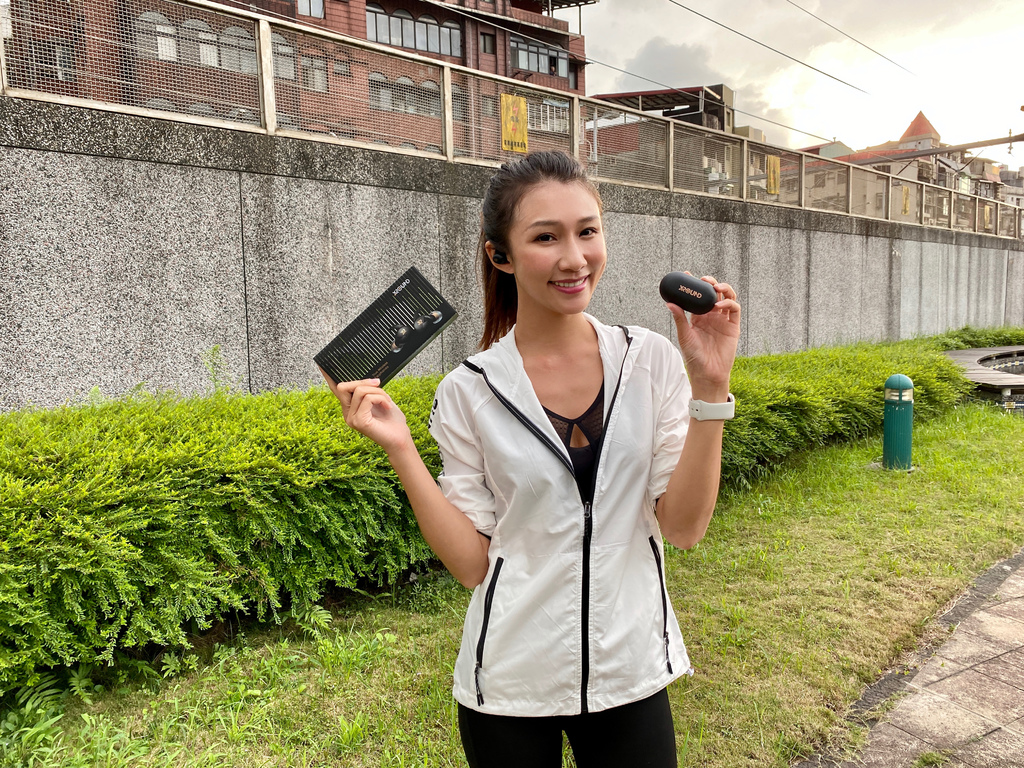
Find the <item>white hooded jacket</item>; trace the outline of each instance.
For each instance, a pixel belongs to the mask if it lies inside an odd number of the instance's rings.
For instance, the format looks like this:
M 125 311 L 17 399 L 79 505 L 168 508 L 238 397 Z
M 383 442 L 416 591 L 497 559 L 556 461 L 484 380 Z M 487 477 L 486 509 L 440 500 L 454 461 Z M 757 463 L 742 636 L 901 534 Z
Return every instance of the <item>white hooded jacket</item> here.
M 662 336 L 642 328 L 605 326 L 587 314 L 596 331 L 604 369 L 605 425 L 595 471 L 593 505 L 582 503 L 568 454 L 536 396 L 515 343 L 514 329 L 491 348 L 472 357 L 445 377 L 438 388 L 429 426 L 444 461 L 438 483 L 448 499 L 471 519 L 479 532 L 490 537 L 488 573 L 471 598 L 455 669 L 454 696 L 463 705 L 485 713 L 522 716 L 568 715 L 604 710 L 651 696 L 692 667 L 665 589 L 662 539 L 653 509 L 679 459 L 688 424 L 690 389 L 678 351 Z

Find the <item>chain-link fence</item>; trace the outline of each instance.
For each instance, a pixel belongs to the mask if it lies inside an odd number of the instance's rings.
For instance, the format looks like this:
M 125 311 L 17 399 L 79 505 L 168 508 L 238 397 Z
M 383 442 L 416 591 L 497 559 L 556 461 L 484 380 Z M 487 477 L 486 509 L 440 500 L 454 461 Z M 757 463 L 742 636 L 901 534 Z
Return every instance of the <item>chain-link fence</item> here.
M 1018 209 L 1009 205 L 1001 204 L 998 208 L 998 230 L 997 234 L 1004 237 L 1017 237 L 1017 221 Z
M 579 158 L 586 163 L 591 175 L 603 179 L 642 184 L 664 188 L 668 188 L 668 121 L 623 110 L 602 102 L 580 100 Z
M 924 203 L 922 223 L 928 226 L 950 228 L 951 224 L 951 190 L 930 186 L 926 186 L 924 190 Z
M 805 161 L 804 189 L 806 207 L 835 212 L 848 212 L 848 181 L 851 168 L 841 164 L 819 159 Z
M 923 185 L 903 179 L 893 178 L 891 187 L 889 213 L 890 220 L 911 223 L 920 223 L 921 221 L 924 192 Z
M 749 143 L 747 154 L 747 199 L 779 203 L 786 205 L 799 206 L 801 197 L 801 155 L 765 145 Z
M 676 124 L 673 131 L 673 189 L 741 199 L 743 195 L 742 171 L 743 167 L 743 140 L 689 127 L 685 124 Z
M 118 105 L 259 125 L 261 121 L 255 20 L 165 0 L 125 0 L 103 7 L 87 0 L 42 3 L 35 0 L 10 0 L 10 36 L 3 40 L 8 87 Z
M 850 203 L 850 213 L 857 215 L 882 219 L 886 218 L 889 208 L 887 200 L 890 193 L 889 185 L 890 177 L 869 169 L 859 168 L 851 168 Z
M 979 201 L 977 209 L 978 213 L 977 227 L 977 231 L 988 234 L 995 234 L 996 230 L 996 221 L 997 203 L 989 201 Z
M 975 199 L 967 195 L 956 193 L 953 197 L 953 205 L 952 228 L 960 230 L 974 231 L 976 224 L 976 203 Z
M 375 50 L 357 47 L 321 36 L 288 29 L 278 29 L 271 33 L 273 55 L 274 85 L 277 124 L 282 129 L 321 134 L 362 143 L 418 150 L 439 155 L 443 153 L 444 108 L 442 94 L 443 66 L 393 56 Z
M 568 95 L 562 96 L 461 70 L 452 70 L 453 156 L 495 162 L 503 162 L 519 155 L 523 151 L 556 150 L 572 153 L 571 127 L 572 119 L 572 101 Z M 518 131 L 525 145 L 513 148 L 511 137 L 502 135 L 502 115 L 503 101 L 508 120 L 526 128 Z
M 537 150 L 561 150 L 578 156 L 598 179 L 728 198 L 763 202 L 1010 237 L 1022 237 L 1020 208 L 816 156 L 782 149 L 698 126 L 481 72 L 238 9 L 217 9 L 183 0 L 0 0 L 0 37 L 5 93 L 132 111 L 155 111 L 159 116 L 318 139 L 494 164 Z M 452 21 L 439 34 L 440 53 L 462 44 L 462 33 Z M 432 51 L 428 28 L 425 51 Z M 391 43 L 398 27 L 388 27 Z M 374 41 L 382 39 L 376 23 Z

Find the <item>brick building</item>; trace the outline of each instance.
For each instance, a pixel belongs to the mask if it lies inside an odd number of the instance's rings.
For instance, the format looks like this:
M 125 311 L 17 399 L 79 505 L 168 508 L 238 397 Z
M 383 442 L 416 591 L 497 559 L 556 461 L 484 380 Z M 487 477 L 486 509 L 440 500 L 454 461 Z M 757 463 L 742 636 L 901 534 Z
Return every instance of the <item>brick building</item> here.
M 3 25 L 8 87 L 200 118 L 258 125 L 266 93 L 259 81 L 259 28 L 250 10 L 270 20 L 275 121 L 280 128 L 328 134 L 342 139 L 442 152 L 442 65 L 450 64 L 521 81 L 524 87 L 541 86 L 580 95 L 585 92 L 585 38 L 569 32 L 568 23 L 551 15 L 552 10 L 595 3 L 591 0 L 459 0 L 459 4 L 437 0 L 270 0 L 176 3 L 171 0 L 8 0 L 9 23 Z M 499 95 L 511 89 L 458 70 L 452 70 L 455 153 L 479 156 L 499 140 L 494 129 Z M 562 146 L 569 132 L 569 101 L 535 96 L 529 103 L 530 130 L 538 146 Z M 401 58 L 315 34 L 310 28 L 318 28 L 418 55 L 420 60 Z

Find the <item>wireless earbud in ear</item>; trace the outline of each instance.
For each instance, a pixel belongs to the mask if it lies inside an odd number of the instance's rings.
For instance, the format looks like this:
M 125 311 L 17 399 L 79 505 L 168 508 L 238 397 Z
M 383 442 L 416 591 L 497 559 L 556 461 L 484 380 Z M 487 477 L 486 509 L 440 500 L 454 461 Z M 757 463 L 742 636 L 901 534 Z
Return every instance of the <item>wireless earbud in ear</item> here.
M 498 251 L 495 251 L 492 257 L 492 262 L 495 264 L 508 264 L 509 260 L 506 254 Z

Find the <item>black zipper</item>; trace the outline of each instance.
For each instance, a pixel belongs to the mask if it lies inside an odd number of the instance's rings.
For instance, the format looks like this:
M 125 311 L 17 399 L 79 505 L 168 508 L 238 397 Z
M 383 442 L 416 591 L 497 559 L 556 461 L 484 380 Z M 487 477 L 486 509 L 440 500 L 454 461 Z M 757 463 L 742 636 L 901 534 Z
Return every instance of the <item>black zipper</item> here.
M 660 553 L 656 542 L 654 536 L 649 536 L 649 542 L 654 554 L 658 572 L 663 611 L 663 638 L 667 668 L 669 674 L 673 674 L 672 665 L 670 660 L 669 647 L 668 618 L 668 608 L 666 588 Z
M 584 527 L 582 577 L 581 642 L 582 651 L 581 670 L 581 713 L 585 715 L 588 711 L 587 695 L 589 679 L 589 606 L 590 584 L 590 549 L 593 527 L 592 502 L 584 502 Z M 625 326 L 619 326 L 625 335 L 627 343 L 616 384 L 603 426 L 591 478 L 590 499 L 594 498 L 599 467 L 609 423 L 621 384 L 625 364 L 632 342 L 632 338 Z
M 587 696 L 589 677 L 589 606 L 590 584 L 590 549 L 593 527 L 591 502 L 583 502 L 584 518 L 581 613 L 581 713 L 588 713 Z M 467 361 L 462 364 L 484 377 L 485 383 L 498 400 L 533 434 L 544 443 L 569 471 L 575 480 L 575 472 L 570 459 L 551 439 L 492 384 L 483 368 Z M 620 368 L 619 374 L 602 430 L 602 435 L 594 464 L 590 497 L 593 499 L 596 489 L 597 472 L 603 450 L 604 440 L 620 387 L 626 361 L 633 339 L 625 326 L 619 326 L 625 336 L 627 344 Z M 483 633 L 480 634 L 476 671 L 477 696 L 479 705 L 483 703 L 479 685 L 479 674 L 482 663 Z M 489 600 L 485 599 L 485 630 Z M 488 596 L 493 588 L 493 579 L 488 591 Z
M 480 684 L 480 674 L 483 663 L 483 657 L 487 631 L 493 600 L 494 592 L 499 574 L 505 560 L 500 556 L 495 563 L 495 567 L 486 591 L 484 601 L 484 613 L 477 645 L 474 675 L 476 690 L 477 703 L 482 706 L 484 702 Z
M 462 362 L 466 367 L 483 376 L 485 383 L 495 396 L 526 428 L 546 445 L 566 467 L 575 479 L 574 469 L 568 456 L 535 424 L 523 413 L 491 383 L 486 373 L 482 368 L 471 363 L 467 360 Z

